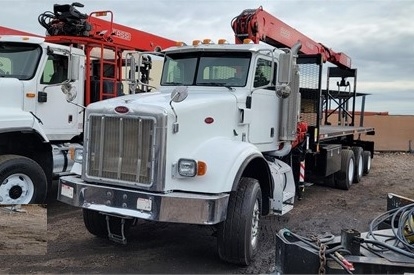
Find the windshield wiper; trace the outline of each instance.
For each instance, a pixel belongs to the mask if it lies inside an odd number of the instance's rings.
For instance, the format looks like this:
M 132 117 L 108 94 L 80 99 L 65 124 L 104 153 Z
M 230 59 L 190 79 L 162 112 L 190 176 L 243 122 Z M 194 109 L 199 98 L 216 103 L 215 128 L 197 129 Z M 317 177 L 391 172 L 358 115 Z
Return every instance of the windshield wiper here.
M 219 82 L 206 82 L 204 83 L 200 82 L 195 83 L 198 85 L 212 86 L 225 87 L 232 91 L 233 91 L 233 87 L 230 86 L 225 83 Z
M 166 85 L 177 86 L 185 86 L 183 83 L 179 82 L 166 82 L 162 83 L 162 85 Z

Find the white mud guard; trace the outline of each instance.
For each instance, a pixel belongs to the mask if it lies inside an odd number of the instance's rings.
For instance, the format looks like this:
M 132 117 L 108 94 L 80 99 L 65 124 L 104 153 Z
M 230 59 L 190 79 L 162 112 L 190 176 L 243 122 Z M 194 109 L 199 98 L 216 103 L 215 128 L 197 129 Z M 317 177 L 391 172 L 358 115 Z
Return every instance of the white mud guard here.
M 293 209 L 294 200 L 295 196 L 295 183 L 292 170 L 290 166 L 283 162 L 279 160 L 275 160 L 274 162 L 268 162 L 274 182 L 273 199 L 271 199 L 271 209 L 275 215 L 283 215 Z

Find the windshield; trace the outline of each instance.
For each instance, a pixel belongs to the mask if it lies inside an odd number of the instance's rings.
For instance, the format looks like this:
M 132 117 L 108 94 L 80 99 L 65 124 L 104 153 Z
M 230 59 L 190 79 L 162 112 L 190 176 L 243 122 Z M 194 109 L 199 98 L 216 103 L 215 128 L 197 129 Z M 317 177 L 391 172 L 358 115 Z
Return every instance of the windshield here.
M 39 60 L 41 55 L 41 49 L 38 45 L 23 43 L 4 42 L 0 42 L 0 77 L 17 78 L 21 80 L 27 80 L 33 78 Z
M 238 53 L 232 52 L 204 52 L 188 53 L 183 53 L 171 54 L 166 57 L 163 69 L 161 84 L 165 86 L 172 85 L 170 86 L 183 85 L 188 86 L 192 85 L 199 86 L 222 86 L 241 87 L 246 85 L 251 56 L 251 52 L 242 52 Z

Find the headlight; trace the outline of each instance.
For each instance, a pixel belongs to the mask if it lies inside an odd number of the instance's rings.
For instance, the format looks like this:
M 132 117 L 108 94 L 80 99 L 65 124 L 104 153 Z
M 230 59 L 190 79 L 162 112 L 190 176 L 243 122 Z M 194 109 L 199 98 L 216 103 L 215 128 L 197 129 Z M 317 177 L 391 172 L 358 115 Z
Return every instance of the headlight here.
M 207 170 L 207 166 L 205 162 L 191 159 L 186 159 L 182 158 L 178 160 L 178 163 L 173 164 L 173 171 L 175 171 L 173 175 L 173 176 L 182 177 L 190 177 L 201 176 L 205 175 Z
M 75 148 L 74 153 L 74 161 L 80 163 L 82 163 L 83 159 L 83 148 Z
M 197 163 L 195 160 L 189 159 L 179 159 L 178 164 L 178 174 L 183 177 L 195 177 L 197 174 Z

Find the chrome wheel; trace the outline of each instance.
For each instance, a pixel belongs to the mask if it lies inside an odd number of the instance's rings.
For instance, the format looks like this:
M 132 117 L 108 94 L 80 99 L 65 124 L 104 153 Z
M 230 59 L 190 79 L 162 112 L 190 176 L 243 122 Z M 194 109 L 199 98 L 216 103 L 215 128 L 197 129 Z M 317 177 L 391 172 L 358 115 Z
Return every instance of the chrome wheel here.
M 34 184 L 30 177 L 24 174 L 20 173 L 16 173 L 9 176 L 1 183 L 0 188 L 0 194 L 6 194 L 2 199 L 1 203 L 6 204 L 29 204 L 34 194 Z
M 260 211 L 259 202 L 260 201 L 256 200 L 253 209 L 251 235 L 251 245 L 254 249 L 257 245 L 259 236 L 259 229 Z
M 349 164 L 348 179 L 348 181 L 349 181 L 351 185 L 353 181 L 355 168 L 354 159 L 352 159 L 354 158 L 350 159 Z

